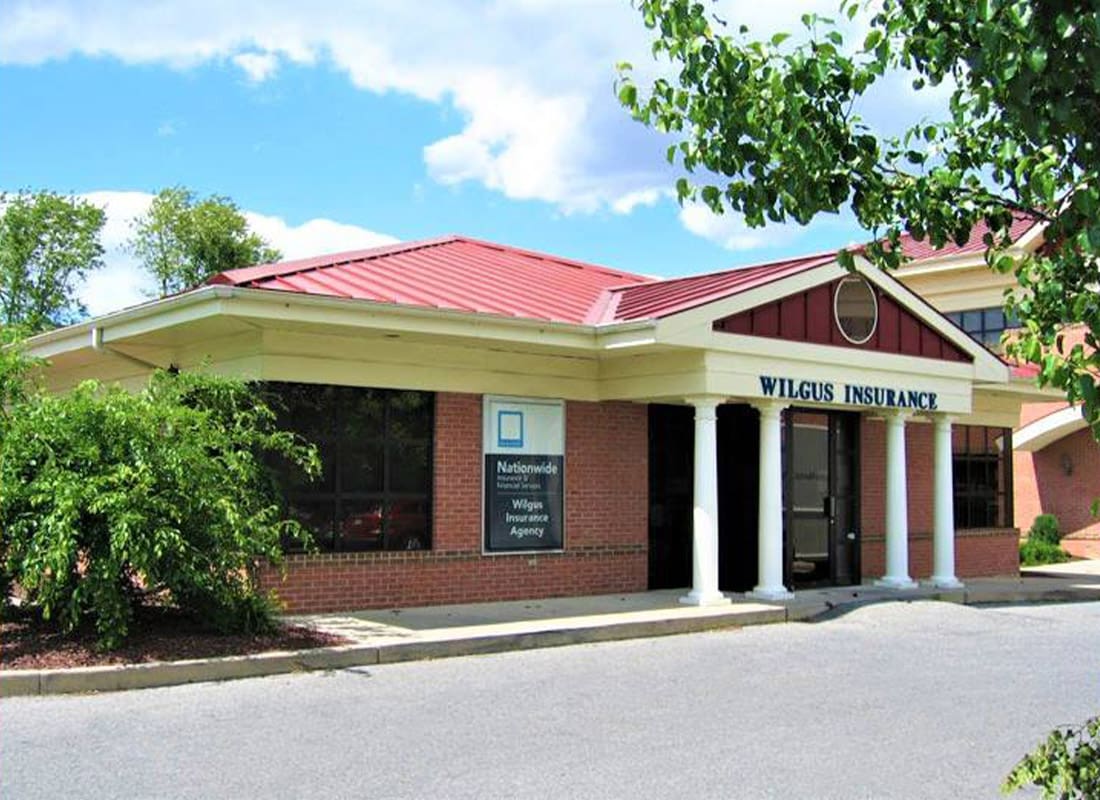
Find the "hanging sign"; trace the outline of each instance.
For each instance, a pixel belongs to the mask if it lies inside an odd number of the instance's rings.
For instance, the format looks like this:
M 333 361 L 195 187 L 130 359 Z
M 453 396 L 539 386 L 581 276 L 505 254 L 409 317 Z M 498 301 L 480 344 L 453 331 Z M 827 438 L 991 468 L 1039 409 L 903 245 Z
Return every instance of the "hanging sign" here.
M 486 396 L 484 402 L 484 547 L 491 552 L 543 550 L 557 550 L 563 548 L 564 486 L 564 407 L 561 401 L 528 400 Z

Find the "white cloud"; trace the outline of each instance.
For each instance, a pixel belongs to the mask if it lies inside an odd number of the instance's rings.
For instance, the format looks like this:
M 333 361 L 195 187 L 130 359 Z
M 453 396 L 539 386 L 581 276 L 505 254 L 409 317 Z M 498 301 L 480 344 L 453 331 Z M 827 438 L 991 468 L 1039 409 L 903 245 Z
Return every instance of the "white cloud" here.
M 672 197 L 675 193 L 670 190 L 646 189 L 638 191 L 631 192 L 619 198 L 612 203 L 612 209 L 616 214 L 629 215 L 636 207 L 651 207 L 655 205 L 664 197 Z
M 249 80 L 254 83 L 263 82 L 273 75 L 278 65 L 278 58 L 275 54 L 269 53 L 243 52 L 232 57 L 232 61 L 245 72 Z
M 145 213 L 152 199 L 152 194 L 134 191 L 95 191 L 81 196 L 106 211 L 106 221 L 101 234 L 101 241 L 105 249 L 104 268 L 90 274 L 78 289 L 78 295 L 92 316 L 97 316 L 144 302 L 156 293 L 156 285 L 141 269 L 137 261 L 126 249 L 126 244 L 132 235 L 134 220 Z M 320 218 L 311 219 L 299 225 L 291 225 L 281 218 L 250 211 L 244 211 L 249 227 L 282 252 L 287 259 L 341 251 L 367 248 L 397 242 L 394 237 L 357 226 Z
M 741 216 L 728 213 L 716 216 L 705 204 L 697 202 L 686 202 L 680 212 L 680 220 L 686 229 L 731 251 L 743 251 L 757 249 L 766 245 L 775 243 L 776 229 L 784 226 L 770 225 L 765 229 L 753 229 L 748 227 Z
M 283 253 L 284 258 L 291 259 L 320 255 L 327 253 L 376 247 L 397 242 L 397 238 L 357 226 L 322 218 L 315 218 L 296 226 L 290 225 L 282 218 L 264 215 L 254 212 L 244 212 L 250 228 Z
M 672 184 L 662 138 L 627 118 L 614 97 L 615 62 L 633 60 L 642 81 L 659 69 L 649 54 L 650 34 L 641 23 L 640 13 L 624 0 L 435 0 L 429 6 L 385 0 L 331 0 L 318 4 L 289 0 L 196 0 L 192 2 L 108 0 L 8 0 L 0 6 L 0 62 L 34 64 L 75 54 L 116 58 L 127 63 L 159 63 L 182 68 L 205 62 L 231 61 L 255 83 L 271 79 L 280 63 L 310 64 L 322 60 L 345 72 L 356 86 L 375 93 L 399 92 L 456 109 L 461 128 L 423 148 L 426 170 L 437 182 L 451 186 L 473 180 L 510 198 L 546 201 L 567 213 L 611 209 L 626 214 Z M 716 13 L 735 27 L 744 22 L 763 35 L 777 28 L 793 28 L 804 11 L 834 10 L 835 0 L 777 0 L 765 3 L 737 0 L 716 5 Z
M 254 84 L 276 79 L 280 66 L 323 63 L 345 73 L 352 84 L 371 93 L 396 92 L 442 106 L 456 122 L 448 134 L 423 146 L 424 169 L 435 182 L 452 187 L 474 181 L 509 198 L 548 202 L 567 214 L 606 210 L 623 215 L 665 201 L 675 177 L 664 158 L 667 140 L 629 119 L 614 97 L 615 62 L 633 61 L 640 85 L 669 68 L 653 61 L 640 15 L 626 0 L 434 0 L 429 4 L 383 0 L 328 0 L 320 4 L 295 0 L 146 0 L 7 0 L 0 4 L 0 63 L 36 64 L 77 54 L 184 69 L 203 63 L 234 64 Z M 727 21 L 730 32 L 745 23 L 755 39 L 779 30 L 799 31 L 803 12 L 836 13 L 837 0 L 724 0 L 714 6 L 714 15 Z M 764 231 L 751 230 L 732 214 L 718 218 L 690 205 L 678 213 L 686 229 L 732 250 L 749 250 L 801 235 L 797 226 L 770 226 Z M 870 121 L 882 129 L 934 112 L 946 89 L 914 95 L 905 77 L 893 76 L 862 106 Z M 305 231 L 309 224 L 293 228 L 305 254 L 325 249 L 329 237 L 356 239 L 349 230 Z M 849 42 L 862 42 L 867 14 L 847 27 Z M 284 244 L 288 256 L 300 252 Z

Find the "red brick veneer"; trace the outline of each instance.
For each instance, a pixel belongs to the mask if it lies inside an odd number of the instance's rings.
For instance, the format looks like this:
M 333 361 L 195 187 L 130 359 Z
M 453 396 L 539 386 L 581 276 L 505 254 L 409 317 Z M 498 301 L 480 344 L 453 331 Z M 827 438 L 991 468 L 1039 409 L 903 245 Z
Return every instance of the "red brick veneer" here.
M 1033 453 L 1021 452 L 1014 453 L 1015 504 L 1018 525 L 1026 531 L 1039 513 L 1051 513 L 1057 515 L 1064 535 L 1063 548 L 1075 556 L 1100 558 L 1100 520 L 1091 516 L 1090 504 L 1100 496 L 1100 448 L 1088 429 L 1083 429 L 1062 438 Z M 1072 467 L 1069 476 L 1065 471 L 1065 463 Z
M 933 483 L 933 424 L 910 421 L 906 425 L 906 468 L 907 478 L 910 576 L 916 579 L 929 577 L 932 571 Z M 885 424 L 880 420 L 864 418 L 862 424 L 861 449 L 861 572 L 864 579 L 880 577 L 885 572 Z M 1014 574 L 1018 572 L 1018 533 L 1016 529 L 993 528 L 989 529 L 961 529 L 956 531 L 956 574 L 962 578 Z
M 566 524 L 564 553 L 483 555 L 481 551 L 482 396 L 439 392 L 436 397 L 433 548 L 425 551 L 342 553 L 288 557 L 285 578 L 269 568 L 262 576 L 263 584 L 274 589 L 289 611 L 316 611 L 439 604 L 622 592 L 645 590 L 647 577 L 648 460 L 647 407 L 635 403 L 566 403 Z

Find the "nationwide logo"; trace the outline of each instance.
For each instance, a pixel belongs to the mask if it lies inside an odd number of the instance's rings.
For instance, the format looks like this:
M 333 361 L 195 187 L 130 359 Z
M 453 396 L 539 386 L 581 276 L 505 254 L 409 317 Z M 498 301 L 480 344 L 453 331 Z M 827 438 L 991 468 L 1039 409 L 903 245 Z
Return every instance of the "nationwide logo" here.
M 534 464 L 517 461 L 510 461 L 502 460 L 497 462 L 497 474 L 530 474 L 557 475 L 559 471 L 559 466 L 554 460 Z

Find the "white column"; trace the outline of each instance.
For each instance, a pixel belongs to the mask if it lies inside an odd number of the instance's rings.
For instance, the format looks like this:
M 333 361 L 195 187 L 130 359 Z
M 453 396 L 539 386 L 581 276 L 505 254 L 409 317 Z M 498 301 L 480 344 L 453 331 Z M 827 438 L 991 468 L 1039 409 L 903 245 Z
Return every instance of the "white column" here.
M 918 585 L 909 577 L 908 546 L 908 515 L 905 438 L 905 415 L 899 411 L 886 415 L 886 471 L 885 524 L 886 574 L 880 579 L 875 581 L 875 585 L 898 589 L 911 589 Z
M 948 415 L 934 415 L 934 490 L 933 573 L 929 582 L 935 587 L 949 589 L 962 588 L 963 584 L 955 576 L 955 540 L 952 440 L 952 420 Z
M 783 521 L 781 435 L 781 413 L 784 407 L 778 403 L 761 403 L 756 405 L 760 415 L 758 532 L 758 583 L 748 596 L 752 598 L 771 601 L 794 597 L 783 584 Z
M 718 501 L 716 420 L 721 398 L 711 397 L 687 398 L 695 408 L 693 543 L 693 585 L 691 591 L 679 599 L 681 603 L 693 605 L 717 605 L 731 602 L 718 590 Z

